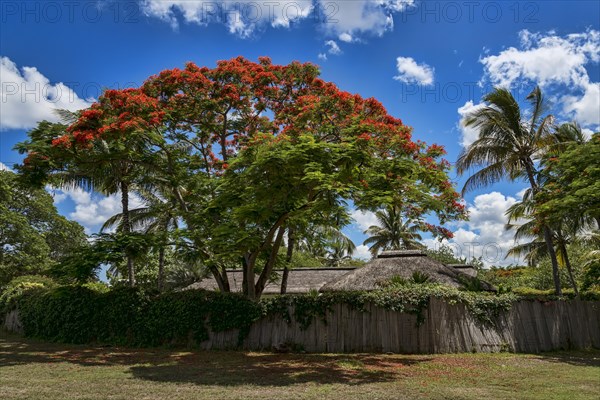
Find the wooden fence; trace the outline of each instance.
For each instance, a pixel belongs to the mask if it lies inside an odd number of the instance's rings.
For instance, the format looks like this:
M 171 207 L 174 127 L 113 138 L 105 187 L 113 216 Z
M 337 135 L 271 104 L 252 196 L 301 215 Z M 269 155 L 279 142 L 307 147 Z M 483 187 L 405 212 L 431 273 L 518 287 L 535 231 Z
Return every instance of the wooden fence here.
M 302 330 L 299 323 L 293 321 L 289 324 L 281 318 L 266 318 L 255 323 L 243 344 L 243 349 L 254 350 L 279 348 L 283 345 L 302 348 L 309 352 L 374 352 L 419 353 L 489 352 L 506 351 L 532 353 L 561 349 L 571 349 L 600 348 L 600 302 L 582 301 L 522 301 L 514 304 L 510 310 L 498 318 L 493 325 L 485 325 L 474 318 L 463 304 L 452 305 L 433 297 L 424 315 L 425 321 L 418 327 L 416 323 L 416 316 L 387 310 L 369 305 L 366 312 L 350 310 L 346 305 L 335 305 L 325 318 L 326 322 L 316 319 L 307 329 Z M 210 339 L 200 344 L 203 349 L 225 349 L 237 346 L 238 331 L 219 332 L 210 334 Z
M 242 347 L 249 350 L 269 350 L 282 347 L 301 348 L 309 352 L 373 352 L 418 353 L 487 352 L 507 351 L 532 353 L 561 349 L 600 348 L 600 302 L 584 301 L 521 301 L 514 304 L 510 310 L 502 315 L 491 325 L 485 325 L 474 318 L 463 304 L 449 304 L 433 297 L 424 315 L 424 322 L 417 327 L 416 316 L 383 309 L 369 305 L 366 312 L 351 310 L 345 305 L 337 304 L 326 315 L 325 321 L 316 318 L 307 329 L 301 329 L 300 324 L 293 320 L 289 323 L 279 317 L 265 318 L 253 324 L 247 337 L 244 341 Z M 237 347 L 239 331 L 234 330 L 210 334 L 210 338 L 199 345 L 205 349 L 228 349 Z M 21 328 L 15 312 L 5 318 L 5 327 L 16 332 Z

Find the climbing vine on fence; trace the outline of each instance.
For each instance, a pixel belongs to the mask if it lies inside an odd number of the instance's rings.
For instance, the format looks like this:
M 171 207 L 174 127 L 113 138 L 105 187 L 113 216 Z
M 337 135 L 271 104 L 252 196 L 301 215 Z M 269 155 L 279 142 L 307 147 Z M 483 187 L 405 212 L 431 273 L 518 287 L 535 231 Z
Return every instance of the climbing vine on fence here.
M 354 310 L 366 312 L 368 303 L 389 310 L 416 315 L 417 326 L 423 323 L 430 298 L 435 297 L 453 304 L 462 303 L 481 323 L 493 323 L 498 315 L 510 309 L 511 304 L 518 299 L 516 295 L 465 292 L 439 285 L 392 285 L 377 291 L 369 292 L 334 292 L 318 294 L 278 296 L 253 302 L 237 294 L 213 292 L 196 290 L 158 294 L 146 292 L 140 289 L 120 288 L 107 291 L 92 287 L 72 286 L 50 287 L 37 283 L 20 282 L 0 304 L 3 313 L 18 307 L 26 335 L 54 341 L 77 343 L 105 343 L 117 345 L 146 346 L 194 346 L 209 338 L 209 332 L 221 332 L 234 329 L 239 329 L 239 345 L 247 335 L 253 323 L 263 317 L 279 317 L 290 323 L 293 319 L 305 330 L 317 319 L 326 321 L 327 312 L 332 310 L 334 305 L 343 304 Z

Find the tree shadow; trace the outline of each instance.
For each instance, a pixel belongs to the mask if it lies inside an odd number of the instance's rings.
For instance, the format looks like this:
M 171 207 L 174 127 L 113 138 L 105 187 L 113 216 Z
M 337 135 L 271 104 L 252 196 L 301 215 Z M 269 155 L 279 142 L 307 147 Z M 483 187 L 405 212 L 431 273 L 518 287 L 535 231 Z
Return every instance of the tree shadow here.
M 600 350 L 596 349 L 589 350 L 580 350 L 548 352 L 537 354 L 535 358 L 548 362 L 552 362 L 565 364 L 569 364 L 575 366 L 583 366 L 600 367 Z
M 200 385 L 235 386 L 250 384 L 260 386 L 285 386 L 304 383 L 329 384 L 338 383 L 353 385 L 394 381 L 405 377 L 411 366 L 433 360 L 429 357 L 419 356 L 357 354 L 281 354 L 257 352 L 229 351 L 190 351 L 155 349 L 132 349 L 105 347 L 96 347 L 36 342 L 29 339 L 13 338 L 4 339 L 0 337 L 0 372 L 2 367 L 34 363 L 71 363 L 86 367 L 123 366 L 137 379 L 160 382 L 181 383 Z

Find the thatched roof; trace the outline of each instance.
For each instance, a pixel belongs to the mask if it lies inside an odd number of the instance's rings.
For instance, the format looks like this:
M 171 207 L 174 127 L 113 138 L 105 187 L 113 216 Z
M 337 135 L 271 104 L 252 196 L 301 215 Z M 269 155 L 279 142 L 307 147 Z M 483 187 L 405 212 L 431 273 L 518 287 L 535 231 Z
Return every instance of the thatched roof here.
M 353 272 L 356 268 L 297 268 L 289 270 L 287 289 L 287 294 L 298 294 L 307 293 L 314 289 L 318 291 L 328 282 L 336 280 L 346 274 Z M 242 292 L 242 287 L 243 276 L 241 270 L 227 270 L 228 279 L 232 292 Z M 266 295 L 280 293 L 281 277 L 283 270 L 274 270 L 273 279 L 267 283 L 263 292 Z M 196 289 L 215 290 L 219 288 L 215 279 L 210 277 L 189 286 L 185 289 Z
M 476 277 L 477 275 L 477 271 L 472 265 L 466 264 L 447 264 L 447 266 L 455 269 L 459 271 L 472 277 Z
M 362 267 L 335 280 L 328 283 L 322 287 L 320 291 L 367 290 L 376 290 L 384 283 L 397 276 L 410 280 L 416 271 L 428 275 L 431 282 L 439 283 L 458 288 L 462 286 L 461 278 L 469 277 L 460 271 L 428 257 L 425 253 L 419 250 L 408 250 L 406 251 L 385 251 Z M 492 286 L 485 282 L 481 282 L 484 290 L 495 290 Z

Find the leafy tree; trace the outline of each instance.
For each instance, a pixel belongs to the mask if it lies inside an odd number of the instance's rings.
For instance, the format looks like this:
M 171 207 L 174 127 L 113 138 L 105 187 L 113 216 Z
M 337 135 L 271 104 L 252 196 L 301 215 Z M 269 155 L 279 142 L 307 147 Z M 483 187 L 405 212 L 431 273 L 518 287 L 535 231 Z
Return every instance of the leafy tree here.
M 389 114 L 378 101 L 350 94 L 319 78 L 317 66 L 295 62 L 285 66 L 275 65 L 266 57 L 255 63 L 239 57 L 231 60 L 218 62 L 215 68 L 199 67 L 190 62 L 184 69 L 167 70 L 149 78 L 139 90 L 108 91 L 63 134 L 52 138 L 49 145 L 38 150 L 35 139 L 24 149 L 29 152 L 27 169 L 44 171 L 42 177 L 64 167 L 56 159 L 59 154 L 75 169 L 103 143 L 118 150 L 114 158 L 134 168 L 125 176 L 127 188 L 145 184 L 164 183 L 177 204 L 177 217 L 184 221 L 186 245 L 192 246 L 202 264 L 211 271 L 222 291 L 229 291 L 226 268 L 232 265 L 242 266 L 244 294 L 253 300 L 259 297 L 271 273 L 288 228 L 298 221 L 314 224 L 323 220 L 323 215 L 346 215 L 345 202 L 351 201 L 360 208 L 374 210 L 386 205 L 408 204 L 407 217 L 416 219 L 425 214 L 436 214 L 441 224 L 450 220 L 464 218 L 464 209 L 447 176 L 449 163 L 441 158 L 445 151 L 439 146 L 413 142 L 410 128 Z M 450 234 L 433 226 L 427 229 Z
M 545 114 L 546 107 L 540 88 L 536 87 L 527 97 L 531 107 L 527 121 L 518 103 L 508 90 L 499 87 L 484 97 L 486 105 L 467 116 L 465 125 L 479 129 L 478 139 L 462 152 L 457 161 L 457 172 L 461 175 L 474 168 L 480 169 L 468 178 L 463 188 L 463 192 L 492 184 L 504 178 L 512 180 L 524 179 L 529 182 L 534 198 L 540 190 L 539 172 L 535 164 L 556 142 L 556 138 L 551 132 L 553 117 Z M 553 234 L 546 220 L 539 218 L 537 221 L 543 234 L 549 256 L 551 260 L 556 295 L 561 293 L 560 277 L 558 264 L 552 240 Z
M 549 158 L 546 163 L 546 174 L 548 182 L 543 193 L 539 214 L 542 217 L 552 221 L 561 221 L 567 218 L 574 221 L 591 220 L 595 223 L 596 227 L 600 227 L 600 181 L 600 133 L 596 133 L 587 141 L 572 142 L 564 151 Z
M 423 224 L 412 220 L 403 218 L 402 211 L 399 206 L 389 206 L 382 210 L 378 210 L 375 214 L 379 224 L 371 226 L 364 233 L 370 236 L 364 242 L 365 245 L 370 245 L 370 251 L 374 257 L 382 250 L 418 249 L 424 246 L 417 241 L 421 240 L 421 235 L 417 232 L 423 229 Z
M 0 287 L 4 286 L 14 277 L 31 274 L 47 274 L 50 268 L 70 254 L 86 244 L 86 236 L 82 227 L 77 223 L 69 220 L 59 215 L 54 205 L 52 196 L 42 189 L 34 189 L 20 182 L 16 174 L 8 171 L 0 171 Z

